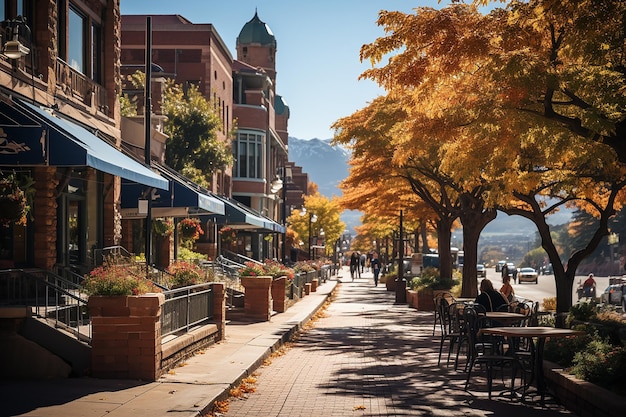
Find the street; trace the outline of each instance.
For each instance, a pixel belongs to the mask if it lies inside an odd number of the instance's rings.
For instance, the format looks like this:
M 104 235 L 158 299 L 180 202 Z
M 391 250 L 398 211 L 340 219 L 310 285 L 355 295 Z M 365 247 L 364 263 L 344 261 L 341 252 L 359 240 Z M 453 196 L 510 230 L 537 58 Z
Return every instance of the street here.
M 539 275 L 538 280 L 538 284 L 530 283 L 515 283 L 511 279 L 511 285 L 513 286 L 516 296 L 530 300 L 542 302 L 544 298 L 547 298 L 556 296 L 556 287 L 554 275 Z M 501 273 L 495 271 L 495 268 L 491 267 L 487 269 L 487 278 L 492 281 L 496 290 L 499 290 L 502 284 Z M 609 277 L 598 277 L 594 277 L 597 284 L 596 293 L 598 298 L 609 284 Z M 582 275 L 576 277 L 572 290 L 572 300 L 574 304 L 578 301 L 576 290 L 579 280 L 583 281 L 588 277 Z

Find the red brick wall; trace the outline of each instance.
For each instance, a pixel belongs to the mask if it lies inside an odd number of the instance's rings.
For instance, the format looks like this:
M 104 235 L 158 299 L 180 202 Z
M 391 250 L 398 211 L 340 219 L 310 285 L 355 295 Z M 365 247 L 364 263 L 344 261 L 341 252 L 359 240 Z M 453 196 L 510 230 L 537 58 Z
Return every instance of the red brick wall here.
M 57 212 L 56 214 L 57 207 L 56 188 L 59 182 L 55 177 L 56 168 L 50 167 L 37 167 L 33 169 L 36 190 L 34 198 L 33 210 L 34 224 L 34 263 L 36 267 L 48 270 L 52 270 L 56 260 Z

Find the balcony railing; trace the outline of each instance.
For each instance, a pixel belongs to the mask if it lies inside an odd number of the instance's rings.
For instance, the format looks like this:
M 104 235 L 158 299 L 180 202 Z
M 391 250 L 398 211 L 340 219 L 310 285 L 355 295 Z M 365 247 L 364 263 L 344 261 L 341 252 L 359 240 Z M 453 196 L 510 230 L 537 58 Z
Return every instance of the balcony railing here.
M 107 92 L 104 87 L 90 79 L 83 74 L 77 71 L 61 59 L 57 58 L 56 73 L 57 84 L 66 94 L 79 100 L 84 104 L 88 106 L 95 106 L 101 112 L 110 116 L 107 101 Z

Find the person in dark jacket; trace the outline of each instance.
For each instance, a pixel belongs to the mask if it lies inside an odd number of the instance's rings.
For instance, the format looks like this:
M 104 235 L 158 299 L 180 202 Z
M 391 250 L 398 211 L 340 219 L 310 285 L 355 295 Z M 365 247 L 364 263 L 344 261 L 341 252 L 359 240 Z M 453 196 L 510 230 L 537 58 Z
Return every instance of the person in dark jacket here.
M 475 303 L 480 304 L 485 308 L 487 312 L 494 311 L 498 311 L 500 307 L 509 305 L 508 304 L 507 300 L 503 297 L 501 293 L 495 290 L 492 283 L 489 279 L 482 279 L 480 286 L 480 294 L 475 298 Z
M 378 253 L 374 252 L 370 261 L 370 265 L 373 273 L 375 286 L 379 285 L 378 284 L 379 275 L 382 267 L 382 265 L 379 259 L 378 258 Z
M 360 262 L 360 258 L 358 253 L 359 252 L 353 251 L 350 258 L 350 272 L 352 280 L 354 280 L 355 276 L 355 274 L 360 276 L 359 266 Z

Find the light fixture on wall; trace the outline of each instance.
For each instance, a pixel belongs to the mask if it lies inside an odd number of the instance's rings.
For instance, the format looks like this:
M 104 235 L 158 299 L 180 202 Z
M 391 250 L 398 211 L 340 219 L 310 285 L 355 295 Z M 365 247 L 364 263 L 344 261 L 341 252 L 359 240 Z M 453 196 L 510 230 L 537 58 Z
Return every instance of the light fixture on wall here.
M 26 19 L 22 16 L 15 17 L 17 18 L 6 21 L 7 27 L 10 29 L 11 39 L 5 42 L 2 48 L 2 53 L 7 57 L 11 59 L 18 59 L 29 54 L 30 53 L 30 49 L 20 41 L 20 28 L 24 28 L 28 33 L 29 39 L 31 35 L 30 29 L 26 23 Z

